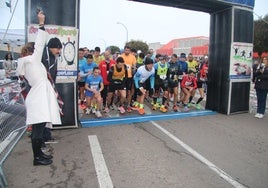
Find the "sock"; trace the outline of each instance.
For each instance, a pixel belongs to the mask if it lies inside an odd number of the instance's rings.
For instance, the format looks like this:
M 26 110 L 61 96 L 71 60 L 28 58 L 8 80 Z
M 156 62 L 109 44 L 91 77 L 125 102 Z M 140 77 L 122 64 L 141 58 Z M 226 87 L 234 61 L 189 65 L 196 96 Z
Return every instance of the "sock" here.
M 168 98 L 164 97 L 162 99 L 162 105 L 164 105 L 167 99 Z
M 153 97 L 153 103 L 156 104 L 157 102 L 157 98 L 155 97 Z
M 190 104 L 193 98 L 193 96 L 190 96 L 189 101 Z
M 203 99 L 201 96 L 196 103 L 196 104 L 200 103 Z

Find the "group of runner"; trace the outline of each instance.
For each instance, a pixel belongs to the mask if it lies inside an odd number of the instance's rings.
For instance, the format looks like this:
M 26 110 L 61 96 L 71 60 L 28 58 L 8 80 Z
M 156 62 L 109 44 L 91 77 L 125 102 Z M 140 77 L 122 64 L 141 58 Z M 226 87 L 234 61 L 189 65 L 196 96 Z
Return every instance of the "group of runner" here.
M 151 106 L 152 110 L 159 110 L 164 113 L 170 111 L 178 112 L 182 110 L 188 112 L 189 106 L 194 105 L 197 109 L 201 108 L 200 103 L 204 98 L 204 85 L 207 81 L 208 65 L 208 57 L 206 54 L 201 62 L 196 60 L 190 52 L 186 58 L 185 52 L 178 55 L 174 54 L 169 57 L 165 55 L 158 54 L 154 55 L 152 49 L 146 54 L 142 52 L 137 53 L 136 49 L 132 49 L 125 45 L 123 53 L 117 52 L 113 55 L 108 48 L 101 56 L 99 47 L 96 47 L 94 51 L 90 51 L 85 48 L 79 48 L 79 71 L 78 76 L 79 98 L 79 104 L 86 114 L 94 113 L 98 118 L 102 117 L 102 112 L 107 113 L 116 107 L 121 114 L 135 110 L 141 115 L 145 114 L 144 105 L 145 101 L 149 101 Z M 200 95 L 195 104 L 192 99 L 195 95 L 197 89 Z

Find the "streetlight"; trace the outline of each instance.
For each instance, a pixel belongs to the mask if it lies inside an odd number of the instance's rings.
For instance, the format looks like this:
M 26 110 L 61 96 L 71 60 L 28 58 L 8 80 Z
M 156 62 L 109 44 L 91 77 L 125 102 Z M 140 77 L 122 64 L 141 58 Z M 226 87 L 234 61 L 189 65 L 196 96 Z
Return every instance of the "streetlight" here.
M 99 39 L 102 40 L 104 43 L 104 50 L 106 50 L 106 41 L 102 38 Z
M 128 30 L 126 26 L 122 23 L 120 22 L 118 22 L 116 23 L 121 25 L 125 28 L 126 32 L 126 44 L 128 41 Z

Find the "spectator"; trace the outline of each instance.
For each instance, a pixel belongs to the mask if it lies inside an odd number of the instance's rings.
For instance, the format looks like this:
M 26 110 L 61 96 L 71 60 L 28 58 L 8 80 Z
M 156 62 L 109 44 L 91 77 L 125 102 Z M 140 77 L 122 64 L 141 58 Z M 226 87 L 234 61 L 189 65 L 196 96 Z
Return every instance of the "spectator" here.
M 6 77 L 10 77 L 11 73 L 12 70 L 16 70 L 16 66 L 15 61 L 14 61 L 11 53 L 9 51 L 5 56 L 5 58 L 3 64 L 3 68 L 4 68 L 6 73 Z
M 51 77 L 54 84 L 56 83 L 57 72 L 58 62 L 59 57 L 61 53 L 62 45 L 61 41 L 56 37 L 49 39 L 47 46 L 44 48 L 41 62 L 42 62 L 44 66 L 45 66 L 48 73 Z M 46 146 L 45 147 L 45 143 L 56 143 L 55 139 L 53 138 L 51 133 L 50 128 L 45 127 L 43 141 L 42 149 L 45 150 Z
M 263 63 L 259 65 L 254 73 L 253 72 L 255 79 L 255 87 L 257 98 L 257 112 L 255 116 L 255 117 L 260 119 L 264 117 L 264 115 L 266 107 L 266 101 L 268 90 L 268 57 L 264 57 L 263 59 Z

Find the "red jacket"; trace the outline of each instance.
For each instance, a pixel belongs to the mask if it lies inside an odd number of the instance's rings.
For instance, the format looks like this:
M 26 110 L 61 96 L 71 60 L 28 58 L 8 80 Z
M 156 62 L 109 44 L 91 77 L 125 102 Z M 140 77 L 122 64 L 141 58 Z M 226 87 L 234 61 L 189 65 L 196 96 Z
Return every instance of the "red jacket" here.
M 100 73 L 101 77 L 102 75 L 104 85 L 108 85 L 110 84 L 108 80 L 107 79 L 108 74 L 109 70 L 116 62 L 114 60 L 110 59 L 109 62 L 110 60 L 109 64 L 105 62 L 107 61 L 106 60 L 102 60 L 99 65 Z M 108 69 L 107 67 L 108 64 Z
M 192 78 L 187 75 L 185 75 L 182 80 L 181 83 L 181 88 L 186 88 L 186 86 L 190 86 L 194 88 L 195 90 L 197 87 L 197 81 L 196 77 L 194 77 Z

